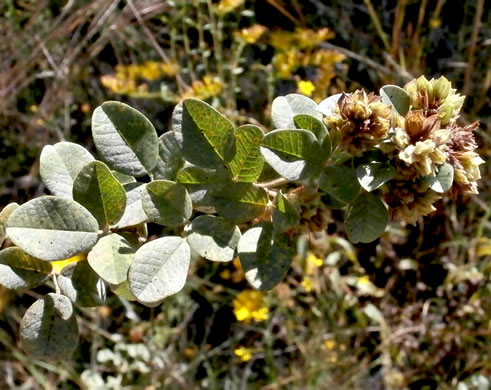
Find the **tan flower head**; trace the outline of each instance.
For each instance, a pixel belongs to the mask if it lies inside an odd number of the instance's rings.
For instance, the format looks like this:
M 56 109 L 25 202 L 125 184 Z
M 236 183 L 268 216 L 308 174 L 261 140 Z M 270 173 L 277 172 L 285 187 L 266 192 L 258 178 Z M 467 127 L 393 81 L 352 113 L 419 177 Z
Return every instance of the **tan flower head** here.
M 412 110 L 423 110 L 425 116 L 430 116 L 437 114 L 442 125 L 445 125 L 457 117 L 462 107 L 465 97 L 457 93 L 456 90 L 451 88 L 451 84 L 446 78 L 442 76 L 438 79 L 427 80 L 423 75 L 405 85 L 404 89 L 408 92 Z
M 454 167 L 454 182 L 453 191 L 459 193 L 471 193 L 476 194 L 478 193 L 476 181 L 481 178 L 479 167 L 484 161 L 475 151 L 478 147 L 473 133 L 479 125 L 477 121 L 467 126 L 461 127 L 454 123 L 449 127 L 451 134 L 449 145 L 448 161 Z
M 374 148 L 381 140 L 387 136 L 392 116 L 392 107 L 381 102 L 381 98 L 373 93 L 367 94 L 362 90 L 358 90 L 351 94 L 344 94 L 340 99 L 332 115 L 325 118 L 325 122 L 331 131 L 336 132 L 340 140 L 339 148 L 355 156 L 360 155 L 366 150 Z
M 389 211 L 393 220 L 404 221 L 411 224 L 416 224 L 417 220 L 422 216 L 426 216 L 436 210 L 433 204 L 443 196 L 430 189 L 424 184 L 420 182 L 410 182 L 405 180 L 403 181 L 391 181 L 386 191 L 384 198 L 389 207 Z

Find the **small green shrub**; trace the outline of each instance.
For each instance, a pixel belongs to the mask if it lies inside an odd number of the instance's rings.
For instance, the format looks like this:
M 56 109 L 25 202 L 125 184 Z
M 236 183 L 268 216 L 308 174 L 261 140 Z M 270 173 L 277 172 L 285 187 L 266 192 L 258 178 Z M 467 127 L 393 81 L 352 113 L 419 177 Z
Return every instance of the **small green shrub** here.
M 24 315 L 20 332 L 25 350 L 35 357 L 54 360 L 68 359 L 76 346 L 78 331 L 72 303 L 88 307 L 103 304 L 107 286 L 115 293 L 152 307 L 183 289 L 191 260 L 198 257 L 219 262 L 230 262 L 238 255 L 248 281 L 257 290 L 271 290 L 284 278 L 292 261 L 296 239 L 301 234 L 326 230 L 331 208 L 344 210 L 346 234 L 353 243 L 371 243 L 383 234 L 390 219 L 412 223 L 435 210 L 434 203 L 448 194 L 477 193 L 480 160 L 472 133 L 477 123 L 462 128 L 456 123 L 464 97 L 457 94 L 445 77 L 429 80 L 421 77 L 402 88 L 390 85 L 382 88 L 379 95 L 362 91 L 332 96 L 318 104 L 305 96 L 293 94 L 276 98 L 272 106 L 272 119 L 275 129 L 267 132 L 255 125 L 234 126 L 227 118 L 203 101 L 188 98 L 177 105 L 172 116 L 171 129 L 159 138 L 152 124 L 143 114 L 123 103 L 107 102 L 95 109 L 92 118 L 92 135 L 102 161 L 97 161 L 81 146 L 67 142 L 44 147 L 40 159 L 41 178 L 54 196 L 41 196 L 22 205 L 10 204 L 0 214 L 0 243 L 7 237 L 15 246 L 0 251 L 0 284 L 12 289 L 33 288 L 52 278 L 56 291 L 35 302 Z M 164 226 L 160 238 L 148 240 L 148 223 Z

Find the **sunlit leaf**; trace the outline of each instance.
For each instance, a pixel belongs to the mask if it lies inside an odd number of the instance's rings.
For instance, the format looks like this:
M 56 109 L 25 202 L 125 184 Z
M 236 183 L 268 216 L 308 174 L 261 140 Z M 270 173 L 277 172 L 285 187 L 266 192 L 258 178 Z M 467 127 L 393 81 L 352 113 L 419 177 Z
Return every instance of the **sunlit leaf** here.
M 294 116 L 300 114 L 308 114 L 322 121 L 322 115 L 318 110 L 318 106 L 316 102 L 306 96 L 298 94 L 288 94 L 290 95 L 276 97 L 273 101 L 271 110 L 272 120 L 275 129 L 295 128 Z
M 14 202 L 15 203 L 11 203 L 4 207 L 0 213 L 0 248 L 3 243 L 6 237 L 6 223 L 8 218 L 12 212 L 16 210 L 19 206 L 18 204 Z
M 43 149 L 40 156 L 40 174 L 43 181 L 47 188 L 55 195 L 71 199 L 72 193 L 73 183 L 77 175 L 84 166 L 94 160 L 93 156 L 82 146 L 68 142 L 60 142 L 54 145 L 46 145 Z
M 185 161 L 182 155 L 181 149 L 176 137 L 176 133 L 170 130 L 159 137 L 159 157 L 156 166 L 152 172 L 154 179 L 160 179 L 175 180 L 177 172 L 184 166 Z
M 256 182 L 262 171 L 264 164 L 264 159 L 260 152 L 259 147 L 264 136 L 262 129 L 254 125 L 245 125 L 236 129 L 235 133 L 236 145 L 236 154 L 230 163 L 231 173 L 234 180 L 244 182 Z
M 209 260 L 221 262 L 227 262 L 233 260 L 236 248 L 241 235 L 239 228 L 234 224 L 223 218 L 206 215 L 202 215 L 194 219 L 186 239 L 191 248 L 201 256 Z
M 322 167 L 322 154 L 321 147 L 313 133 L 307 130 L 295 129 L 287 129 L 285 130 L 276 130 L 267 134 L 263 140 L 260 150 L 268 164 L 279 174 L 283 177 L 289 180 L 303 180 L 318 175 Z
M 85 207 L 86 207 L 99 222 L 99 227 L 103 229 L 118 222 L 123 215 L 126 207 L 126 193 L 123 187 L 120 183 L 113 175 L 107 166 L 103 163 L 99 161 L 93 161 L 82 168 L 75 179 L 73 187 L 73 199 Z
M 10 247 L 0 251 L 0 285 L 4 286 L 9 289 L 33 288 L 43 283 L 48 277 L 52 269 L 51 263 L 34 258 L 23 251 L 19 248 L 14 247 Z
M 185 283 L 190 262 L 191 252 L 189 245 L 181 237 L 171 237 L 167 236 L 151 241 L 139 248 L 129 269 L 128 278 L 131 293 L 137 298 L 140 303 L 150 306 L 154 306 L 160 303 L 163 299 L 180 291 L 183 287 Z
M 184 102 L 176 106 L 173 113 L 172 120 L 172 128 L 175 132 L 176 139 L 180 146 L 184 158 L 191 163 L 204 168 L 215 168 L 219 166 L 223 166 L 225 162 L 230 162 L 235 153 L 235 147 L 234 128 L 231 122 L 224 116 L 208 104 L 197 99 L 186 99 Z
M 98 152 L 111 168 L 125 174 L 133 176 L 143 176 L 151 172 L 157 163 L 158 153 L 158 139 L 157 134 L 152 124 L 145 116 L 135 109 L 123 103 L 112 101 L 104 103 L 95 109 L 92 118 L 92 135 Z
M 72 200 L 64 198 L 51 196 L 44 196 L 32 200 L 22 205 L 13 212 L 8 219 L 6 233 L 13 243 L 32 256 L 45 260 L 62 260 L 87 251 L 95 245 L 97 239 L 98 225 L 97 220 L 84 207 Z
M 192 216 L 192 201 L 184 186 L 181 184 L 165 180 L 156 180 L 146 185 L 142 200 L 143 209 L 151 221 L 166 226 L 177 226 L 182 225 Z
M 116 285 L 124 282 L 127 278 L 128 270 L 133 259 L 136 248 L 120 235 L 113 233 L 99 239 L 97 243 L 87 255 L 88 262 L 94 271 L 102 278 L 109 283 Z

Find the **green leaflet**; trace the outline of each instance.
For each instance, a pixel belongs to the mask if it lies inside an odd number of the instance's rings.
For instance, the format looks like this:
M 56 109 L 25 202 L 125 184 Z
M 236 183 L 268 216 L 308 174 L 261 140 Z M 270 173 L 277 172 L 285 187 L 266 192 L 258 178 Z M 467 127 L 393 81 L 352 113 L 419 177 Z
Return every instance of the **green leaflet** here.
M 54 361 L 58 361 L 70 359 L 77 346 L 78 340 L 78 327 L 71 301 L 65 296 L 50 293 L 37 301 L 27 310 L 21 322 L 20 329 L 20 337 L 25 351 L 32 357 L 38 359 Z
M 298 211 L 279 191 L 274 199 L 272 213 L 273 223 L 275 231 L 282 232 L 286 231 L 298 224 L 300 220 L 300 216 Z
M 264 136 L 262 129 L 254 125 L 245 125 L 237 128 L 235 132 L 236 154 L 229 164 L 233 180 L 243 182 L 256 182 L 261 174 L 264 164 L 264 159 L 260 152 L 259 147 Z
M 359 242 L 366 243 L 371 242 L 378 238 L 385 230 L 388 220 L 388 212 L 386 206 L 378 197 L 371 193 L 363 192 L 354 200 L 345 217 L 345 228 L 349 238 L 354 244 Z
M 93 307 L 102 305 L 104 303 L 106 296 L 106 288 L 104 283 L 100 277 L 93 270 L 87 261 L 81 261 L 65 266 L 58 278 L 58 284 L 62 294 L 66 296 L 74 303 L 82 307 Z
M 184 158 L 191 163 L 204 168 L 216 168 L 222 166 L 227 162 L 231 161 L 235 153 L 235 147 L 234 128 L 231 122 L 224 116 L 212 107 L 206 103 L 196 99 L 187 99 L 177 105 L 173 113 L 172 122 L 172 128 L 175 132 L 176 139 L 180 146 Z
M 410 105 L 410 101 L 408 93 L 402 88 L 398 86 L 394 85 L 386 85 L 380 89 L 380 95 L 382 98 L 382 100 L 385 104 L 393 106 L 394 111 L 396 111 L 399 115 L 404 116 L 408 113 Z
M 152 124 L 145 116 L 135 109 L 123 103 L 113 101 L 109 101 L 96 108 L 92 117 L 92 133 L 95 145 L 99 153 L 112 169 L 131 176 L 143 176 L 151 172 L 157 163 L 158 153 L 158 139 L 157 134 Z
M 151 221 L 166 226 L 179 226 L 184 224 L 192 215 L 192 204 L 191 199 L 185 187 L 181 184 L 165 180 L 157 180 L 147 184 L 143 193 L 142 200 L 143 209 Z
M 44 183 L 50 191 L 55 195 L 67 198 L 72 199 L 72 193 L 73 183 L 77 175 L 84 166 L 94 160 L 93 156 L 82 146 L 68 142 L 60 142 L 52 146 L 47 144 L 43 149 L 40 156 L 40 174 Z
M 115 285 L 120 284 L 127 280 L 127 273 L 134 256 L 136 249 L 130 242 L 120 235 L 113 233 L 99 239 L 97 243 L 87 255 L 88 262 L 94 271 L 103 279 L 109 283 Z
M 364 188 L 367 192 L 371 192 L 380 187 L 395 176 L 397 172 L 395 168 L 389 164 L 385 164 L 378 162 L 374 162 L 358 166 L 356 172 L 358 180 L 362 188 Z
M 128 280 L 131 293 L 135 296 L 140 303 L 150 306 L 156 306 L 165 298 L 178 292 L 182 289 L 185 283 L 190 262 L 191 252 L 189 245 L 181 237 L 163 237 L 144 244 L 135 254 L 134 259 L 130 267 L 128 275 Z
M 159 137 L 159 157 L 156 165 L 152 172 L 154 179 L 160 179 L 175 180 L 177 172 L 184 166 L 185 162 L 184 158 L 183 158 L 180 146 L 176 138 L 176 133 L 170 130 Z
M 253 219 L 263 213 L 269 201 L 268 196 L 265 190 L 250 183 L 232 183 L 224 185 L 214 193 L 214 205 L 216 210 L 219 215 L 226 218 L 234 223 L 242 223 Z
M 82 168 L 75 179 L 73 187 L 73 199 L 85 207 L 86 207 L 97 220 L 101 229 L 105 229 L 110 225 L 114 225 L 120 220 L 124 213 L 126 206 L 126 193 L 122 185 L 114 176 L 106 165 L 99 161 L 93 161 Z
M 322 121 L 310 115 L 306 114 L 300 114 L 295 116 L 294 117 L 294 122 L 296 127 L 300 129 L 308 130 L 314 133 L 317 139 L 321 145 L 322 153 L 322 160 L 324 161 L 328 159 L 332 151 L 332 146 L 330 140 L 328 131 L 326 127 Z
M 18 204 L 14 202 L 15 203 L 11 203 L 4 207 L 0 213 L 0 248 L 3 243 L 6 237 L 6 223 L 8 218 L 12 212 L 16 210 L 19 206 Z
M 311 131 L 298 129 L 273 130 L 265 136 L 260 149 L 267 163 L 279 174 L 283 177 L 289 180 L 303 180 L 318 175 L 322 167 L 322 154 L 321 147 L 314 135 Z
M 337 201 L 343 203 L 351 203 L 357 196 L 360 190 L 360 186 L 354 169 L 341 166 L 328 166 L 320 178 L 319 187 Z
M 276 97 L 273 101 L 271 111 L 272 121 L 275 129 L 295 128 L 294 116 L 300 114 L 307 114 L 312 116 L 317 119 L 322 120 L 322 115 L 318 110 L 318 106 L 316 102 L 306 96 L 298 94 L 288 94 L 290 95 Z
M 32 200 L 22 205 L 13 212 L 8 219 L 6 233 L 14 244 L 32 256 L 44 260 L 54 261 L 66 259 L 87 251 L 95 245 L 99 226 L 96 219 L 84 207 L 72 200 L 64 198 L 51 196 L 43 196 Z
M 239 228 L 234 224 L 223 218 L 209 215 L 203 215 L 194 219 L 187 235 L 186 240 L 192 249 L 197 252 L 200 256 L 212 261 L 225 262 L 233 260 L 236 248 L 241 235 Z
M 244 270 L 247 280 L 253 287 L 263 291 L 270 290 L 283 280 L 291 264 L 294 254 L 294 250 L 288 246 L 286 236 L 274 233 L 273 225 L 269 222 L 263 222 L 256 225 L 243 234 L 240 240 L 237 248 L 241 265 Z
M 34 258 L 23 251 L 19 248 L 14 247 L 10 247 L 0 251 L 0 284 L 9 289 L 33 288 L 45 282 L 52 270 L 52 265 L 48 262 Z
M 428 176 L 423 179 L 426 184 L 434 191 L 438 193 L 443 193 L 447 191 L 452 187 L 454 175 L 454 170 L 452 166 L 448 163 L 444 163 L 439 169 L 435 176 Z

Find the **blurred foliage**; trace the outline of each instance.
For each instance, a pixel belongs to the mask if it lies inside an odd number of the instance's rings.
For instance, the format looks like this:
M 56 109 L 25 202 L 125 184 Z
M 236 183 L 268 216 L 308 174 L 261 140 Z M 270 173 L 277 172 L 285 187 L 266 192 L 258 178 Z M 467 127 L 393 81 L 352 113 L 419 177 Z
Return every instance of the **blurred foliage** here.
M 353 246 L 344 239 L 340 218 L 334 211 L 326 232 L 313 234 L 298 242 L 298 254 L 285 281 L 269 294 L 249 294 L 239 264 L 194 263 L 186 290 L 152 310 L 111 295 L 100 309 L 80 309 L 82 342 L 72 362 L 55 365 L 29 359 L 15 342 L 20 318 L 35 296 L 0 292 L 0 388 L 33 389 L 73 388 L 106 389 L 212 388 L 315 389 L 487 389 L 491 378 L 491 247 L 489 89 L 491 81 L 489 9 L 482 0 L 461 2 L 416 0 L 381 1 L 257 0 L 6 0 L 0 3 L 0 148 L 0 206 L 44 193 L 39 181 L 37 156 L 43 145 L 68 140 L 89 145 L 91 111 L 105 100 L 123 100 L 147 114 L 161 134 L 166 131 L 174 102 L 195 95 L 221 109 L 238 124 L 264 122 L 274 95 L 301 92 L 318 100 L 338 92 L 363 87 L 369 90 L 391 83 L 400 85 L 418 75 L 445 75 L 467 98 L 461 125 L 480 119 L 479 153 L 487 162 L 481 166 L 480 194 L 439 203 L 437 212 L 416 226 L 393 224 L 377 243 Z M 32 295 L 45 293 L 44 286 Z

